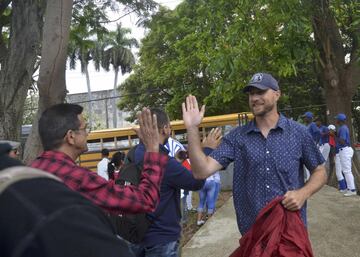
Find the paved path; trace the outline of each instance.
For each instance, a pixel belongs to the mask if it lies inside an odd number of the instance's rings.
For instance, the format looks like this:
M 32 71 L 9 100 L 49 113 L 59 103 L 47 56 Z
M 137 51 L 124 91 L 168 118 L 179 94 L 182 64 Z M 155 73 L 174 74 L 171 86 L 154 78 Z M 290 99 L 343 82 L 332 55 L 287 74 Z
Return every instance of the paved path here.
M 334 188 L 326 186 L 308 201 L 308 215 L 309 231 L 315 257 L 360 257 L 360 196 L 346 198 Z M 238 240 L 240 237 L 236 224 L 232 198 L 230 198 L 194 236 L 182 250 L 182 257 L 227 257 L 238 245 Z

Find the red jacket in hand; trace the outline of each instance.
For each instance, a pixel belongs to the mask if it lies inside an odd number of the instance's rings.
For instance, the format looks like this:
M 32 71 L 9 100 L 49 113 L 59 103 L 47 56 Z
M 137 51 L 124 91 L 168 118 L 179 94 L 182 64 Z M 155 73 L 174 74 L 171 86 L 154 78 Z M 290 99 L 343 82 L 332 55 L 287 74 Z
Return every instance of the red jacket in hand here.
M 272 201 L 261 210 L 250 230 L 240 240 L 240 247 L 233 252 L 229 257 L 313 257 L 313 255 L 307 231 L 300 217 L 300 212 L 295 210 L 295 212 L 286 210 L 281 203 L 283 197 L 278 197 Z

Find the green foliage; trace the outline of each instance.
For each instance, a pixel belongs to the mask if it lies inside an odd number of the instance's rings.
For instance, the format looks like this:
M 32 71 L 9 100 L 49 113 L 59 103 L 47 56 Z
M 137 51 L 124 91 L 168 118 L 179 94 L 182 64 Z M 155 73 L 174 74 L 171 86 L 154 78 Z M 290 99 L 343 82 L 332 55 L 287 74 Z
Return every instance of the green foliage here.
M 134 38 L 128 38 L 126 35 L 132 31 L 130 29 L 121 27 L 121 25 L 118 25 L 116 31 L 111 32 L 106 35 L 103 40 L 103 50 L 101 62 L 101 66 L 106 70 L 109 71 L 110 65 L 111 64 L 116 72 L 120 69 L 123 74 L 131 71 L 132 67 L 135 63 L 135 58 L 131 51 L 131 47 L 138 47 L 138 41 Z
M 134 74 L 124 83 L 120 87 L 123 97 L 119 105 L 122 110 L 135 112 L 143 106 L 158 106 L 163 107 L 168 111 L 171 118 L 181 118 L 181 103 L 189 93 L 196 95 L 201 102 L 207 104 L 207 115 L 221 114 L 248 110 L 247 96 L 240 92 L 253 73 L 260 71 L 270 72 L 279 79 L 284 95 L 280 103 L 280 107 L 306 105 L 313 99 L 313 105 L 322 101 L 321 92 L 314 67 L 314 56 L 311 24 L 299 1 L 265 1 L 228 1 L 224 0 L 194 1 L 188 0 L 179 5 L 174 11 L 161 8 L 148 25 L 150 30 L 149 34 L 143 39 L 140 51 L 140 62 L 135 68 Z M 297 97 L 311 92 L 311 97 L 307 99 Z
M 36 116 L 38 107 L 38 101 L 39 95 L 38 97 L 38 92 L 34 90 L 30 90 L 28 95 L 25 101 L 23 117 L 22 124 L 23 125 L 33 124 L 33 122 Z

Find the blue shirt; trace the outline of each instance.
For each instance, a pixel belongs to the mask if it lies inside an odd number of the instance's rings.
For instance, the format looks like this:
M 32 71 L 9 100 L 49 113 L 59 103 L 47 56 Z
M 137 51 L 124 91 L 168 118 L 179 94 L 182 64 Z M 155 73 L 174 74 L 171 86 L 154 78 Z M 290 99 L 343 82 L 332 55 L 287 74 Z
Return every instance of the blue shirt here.
M 350 146 L 350 136 L 349 129 L 346 124 L 344 124 L 340 126 L 337 133 L 338 139 L 342 139 L 345 141 L 345 144 L 341 144 L 340 141 L 341 140 L 337 140 L 337 145 L 339 149 L 344 148 L 342 147 Z
M 199 190 L 203 187 L 205 180 L 198 180 L 193 177 L 192 173 L 183 166 L 174 158 L 170 157 L 167 163 L 160 189 L 160 201 L 155 211 L 155 212 L 147 214 L 149 219 L 153 221 L 140 244 L 146 247 L 150 247 L 155 245 L 168 243 L 179 240 L 181 233 L 181 228 L 180 221 L 181 217 L 180 208 L 180 189 L 183 189 L 193 191 Z M 139 164 L 143 161 L 146 148 L 141 142 L 135 150 L 135 162 Z M 162 145 L 160 145 L 160 151 L 168 153 L 167 149 Z
M 320 145 L 322 145 L 328 143 L 329 143 L 329 131 L 328 127 L 324 126 L 322 126 L 318 129 L 320 129 L 320 143 L 319 141 Z
M 275 128 L 271 129 L 266 139 L 257 127 L 254 121 L 242 127 L 237 127 L 224 137 L 219 147 L 209 155 L 224 167 L 226 167 L 234 161 L 233 190 L 234 204 L 237 217 L 237 221 L 239 229 L 242 235 L 246 233 L 254 222 L 261 209 L 277 196 L 283 196 L 287 191 L 301 188 L 304 184 L 304 179 L 303 164 L 312 172 L 319 165 L 325 162 L 315 144 L 306 127 L 281 115 Z M 306 225 L 306 204 L 301 210 L 301 217 Z
M 317 143 L 319 143 L 320 137 L 320 131 L 315 122 L 311 122 L 307 127 L 309 132 L 310 133 L 312 137 L 314 142 Z

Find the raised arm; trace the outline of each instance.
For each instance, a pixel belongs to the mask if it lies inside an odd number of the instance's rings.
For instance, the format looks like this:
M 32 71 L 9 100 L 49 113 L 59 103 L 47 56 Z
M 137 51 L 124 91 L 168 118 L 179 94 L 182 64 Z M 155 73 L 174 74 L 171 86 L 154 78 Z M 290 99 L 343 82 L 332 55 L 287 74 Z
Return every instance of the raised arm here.
M 218 170 L 222 168 L 220 164 L 212 158 L 205 155 L 202 150 L 198 126 L 199 126 L 204 116 L 205 110 L 205 106 L 203 105 L 200 110 L 195 96 L 189 95 L 186 99 L 186 103 L 182 103 L 183 119 L 187 130 L 188 140 L 188 150 L 194 177 L 198 179 L 204 179 L 208 177 Z
M 147 152 L 159 152 L 159 136 L 157 124 L 157 118 L 155 114 L 151 115 L 150 109 L 144 108 L 143 111 L 138 113 L 137 115 L 140 127 L 138 128 L 134 128 L 134 129 L 138 136 L 140 140 L 145 146 Z

